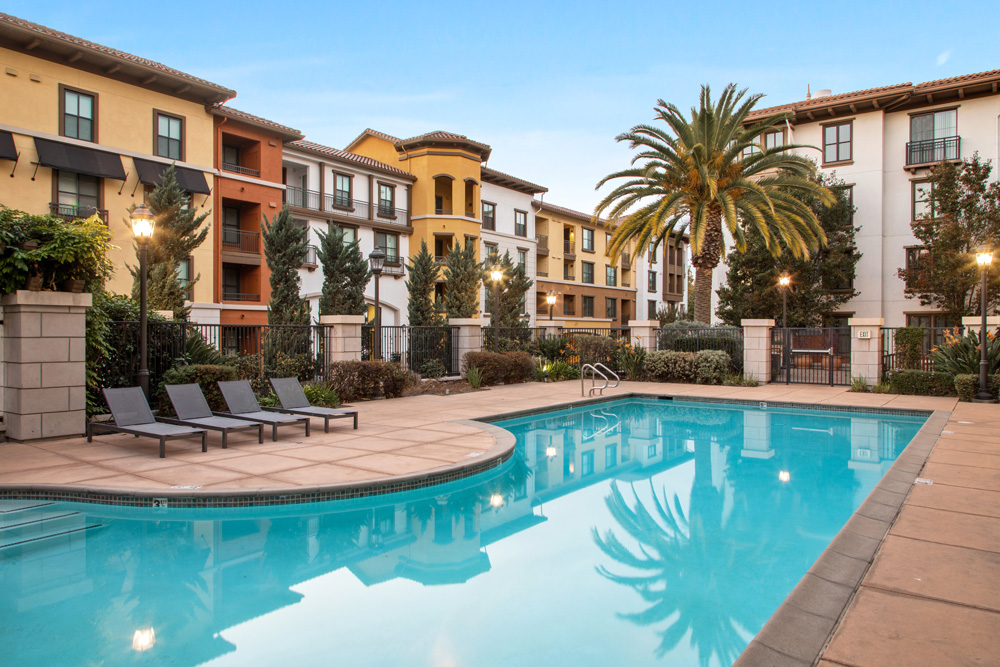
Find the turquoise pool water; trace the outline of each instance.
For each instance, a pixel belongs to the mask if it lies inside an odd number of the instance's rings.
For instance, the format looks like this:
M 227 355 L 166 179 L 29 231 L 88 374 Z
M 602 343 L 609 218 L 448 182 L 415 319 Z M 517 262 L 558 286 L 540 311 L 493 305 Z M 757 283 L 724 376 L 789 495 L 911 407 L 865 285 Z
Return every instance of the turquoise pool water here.
M 413 492 L 356 501 L 235 510 L 141 510 L 98 505 L 23 501 L 0 501 L 0 544 L 21 543 L 0 548 L 0 663 L 15 665 L 541 665 L 730 665 L 921 427 L 925 418 L 629 399 L 497 423 L 518 436 L 517 456 L 499 469 L 467 480 Z M 44 531 L 67 534 L 31 542 Z

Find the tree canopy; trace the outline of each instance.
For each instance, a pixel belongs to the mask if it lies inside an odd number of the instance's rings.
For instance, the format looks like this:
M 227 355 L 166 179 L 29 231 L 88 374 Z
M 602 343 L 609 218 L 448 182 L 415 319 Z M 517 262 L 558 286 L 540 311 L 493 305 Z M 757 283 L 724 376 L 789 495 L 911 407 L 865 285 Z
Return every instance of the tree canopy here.
M 474 250 L 471 245 L 461 248 L 456 245 L 446 257 L 444 265 L 444 275 L 446 287 L 444 303 L 448 319 L 475 317 L 479 310 L 480 300 L 479 292 L 482 275 L 482 270 L 475 258 Z
M 307 251 L 307 230 L 294 222 L 289 209 L 285 207 L 269 221 L 264 217 L 261 226 L 266 263 L 270 271 L 270 282 L 271 294 L 268 306 L 268 323 L 273 325 L 282 324 L 310 324 L 310 310 L 307 302 L 300 297 L 301 282 L 298 272 L 305 259 Z
M 426 241 L 422 240 L 420 251 L 409 264 L 409 276 L 405 284 L 408 291 L 408 319 L 410 326 L 436 326 L 442 324 L 442 315 L 434 301 L 434 292 L 441 265 L 429 252 Z
M 740 253 L 747 248 L 747 230 L 753 229 L 763 240 L 765 247 L 775 256 L 784 250 L 801 259 L 818 250 L 826 240 L 816 215 L 793 193 L 805 193 L 830 204 L 833 195 L 810 178 L 816 170 L 812 161 L 791 151 L 806 147 L 767 140 L 768 133 L 783 128 L 789 114 L 774 114 L 754 122 L 748 117 L 762 95 L 752 95 L 729 84 L 715 103 L 708 86 L 702 86 L 699 108 L 692 108 L 690 120 L 675 106 L 658 99 L 654 118 L 667 127 L 641 124 L 615 138 L 636 151 L 630 168 L 607 175 L 597 184 L 598 189 L 613 180 L 619 183 L 597 206 L 594 217 L 605 215 L 616 223 L 609 254 L 616 257 L 632 239 L 643 253 L 664 243 L 675 230 L 688 229 L 695 270 L 695 320 L 710 320 L 713 269 L 719 264 L 724 247 L 723 220 Z
M 508 250 L 502 257 L 490 256 L 483 261 L 483 285 L 486 291 L 485 307 L 496 319 L 490 322 L 502 328 L 514 328 L 526 326 L 526 322 L 522 317 L 522 304 L 533 283 L 520 265 L 514 262 Z M 502 272 L 499 307 L 495 310 L 494 301 L 494 286 L 490 273 L 494 266 L 498 266 Z
M 343 230 L 336 228 L 329 233 L 320 232 L 320 244 L 317 254 L 323 269 L 324 279 L 319 305 L 319 315 L 364 315 L 366 307 L 364 293 L 367 284 L 372 276 L 368 262 L 361 252 L 358 240 L 345 245 Z

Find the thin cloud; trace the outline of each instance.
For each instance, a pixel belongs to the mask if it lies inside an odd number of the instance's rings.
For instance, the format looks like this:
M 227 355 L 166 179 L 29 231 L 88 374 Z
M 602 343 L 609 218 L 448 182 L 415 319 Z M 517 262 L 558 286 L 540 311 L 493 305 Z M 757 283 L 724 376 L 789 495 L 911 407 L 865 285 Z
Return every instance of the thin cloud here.
M 936 65 L 940 66 L 944 65 L 951 57 L 951 50 L 945 50 L 937 56 L 936 61 Z

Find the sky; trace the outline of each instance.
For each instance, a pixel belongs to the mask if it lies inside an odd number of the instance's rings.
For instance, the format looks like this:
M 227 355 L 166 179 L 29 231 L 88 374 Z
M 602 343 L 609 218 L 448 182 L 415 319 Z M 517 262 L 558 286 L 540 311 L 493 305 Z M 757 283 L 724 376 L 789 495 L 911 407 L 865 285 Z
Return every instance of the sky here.
M 230 106 L 300 130 L 311 141 L 341 149 L 368 127 L 402 138 L 440 129 L 463 134 L 494 148 L 487 166 L 548 187 L 547 202 L 589 212 L 609 188 L 594 190 L 601 177 L 629 166 L 631 151 L 614 137 L 637 124 L 651 122 L 658 98 L 690 109 L 704 83 L 720 90 L 729 82 L 766 96 L 757 106 L 772 106 L 804 99 L 807 89 L 831 89 L 834 94 L 899 83 L 925 81 L 1000 68 L 1000 45 L 995 37 L 1000 5 L 994 1 L 780 3 L 770 8 L 747 2 L 493 2 L 353 2 L 237 3 L 178 0 L 151 10 L 152 4 L 37 0 L 5 0 L 0 11 L 158 62 L 238 91 Z

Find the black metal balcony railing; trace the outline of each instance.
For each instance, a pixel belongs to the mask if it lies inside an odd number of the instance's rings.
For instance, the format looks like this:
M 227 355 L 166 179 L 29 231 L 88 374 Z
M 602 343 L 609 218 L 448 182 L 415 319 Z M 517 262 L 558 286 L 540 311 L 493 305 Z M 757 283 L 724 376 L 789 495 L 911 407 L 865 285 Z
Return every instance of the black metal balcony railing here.
M 564 280 L 571 281 L 575 280 L 575 272 L 571 271 L 564 271 Z
M 222 166 L 223 170 L 238 173 L 255 177 L 260 177 L 260 170 L 249 168 L 234 164 L 223 162 Z
M 484 216 L 482 219 L 482 229 L 491 231 L 495 231 L 496 228 L 495 223 L 495 216 Z
M 630 257 L 629 253 L 621 253 L 621 266 L 622 270 L 626 271 L 631 270 L 631 264 Z
M 548 253 L 548 239 L 547 235 L 536 235 L 537 247 L 538 252 Z
M 228 290 L 224 288 L 223 293 L 223 300 L 228 301 L 259 302 L 260 300 L 260 295 L 258 294 L 242 293 Z
M 333 213 L 347 217 L 359 219 L 369 219 L 369 202 L 348 199 L 339 194 L 325 194 L 322 198 L 322 209 L 320 205 L 321 198 L 319 192 L 286 185 L 284 196 L 284 203 L 296 207 Z M 385 208 L 381 206 L 375 211 L 383 222 L 387 221 L 391 224 L 408 225 L 408 212 L 404 209 Z
M 452 215 L 453 213 L 452 208 L 435 208 L 435 215 Z
M 223 227 L 222 234 L 222 246 L 223 250 L 230 250 L 244 253 L 259 254 L 259 243 L 260 233 L 251 231 Z
M 575 241 L 568 240 L 564 240 L 564 252 L 570 254 L 575 254 Z
M 960 155 L 960 135 L 946 138 L 908 142 L 906 148 L 906 165 L 929 164 L 937 163 L 943 160 L 958 160 Z
M 318 266 L 318 247 L 309 244 L 302 266 L 305 267 L 314 267 Z
M 108 210 L 87 206 L 78 206 L 54 203 L 50 203 L 50 213 L 69 221 L 88 218 L 96 213 L 105 224 L 108 224 Z

